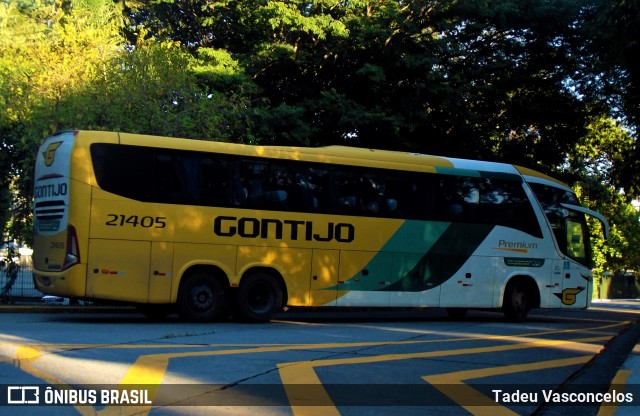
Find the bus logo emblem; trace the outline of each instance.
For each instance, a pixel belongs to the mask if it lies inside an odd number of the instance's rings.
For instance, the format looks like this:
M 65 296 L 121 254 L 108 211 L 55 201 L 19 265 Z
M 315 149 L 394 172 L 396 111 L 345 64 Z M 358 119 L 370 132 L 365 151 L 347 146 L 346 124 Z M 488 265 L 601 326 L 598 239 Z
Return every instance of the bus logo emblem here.
M 576 300 L 578 294 L 584 290 L 584 288 L 579 287 L 577 288 L 568 288 L 564 289 L 561 293 L 553 293 L 560 299 L 564 305 L 571 305 L 575 304 Z
M 44 162 L 47 167 L 49 167 L 53 164 L 56 150 L 56 149 L 64 142 L 61 141 L 57 142 L 51 143 L 43 153 L 44 158 Z

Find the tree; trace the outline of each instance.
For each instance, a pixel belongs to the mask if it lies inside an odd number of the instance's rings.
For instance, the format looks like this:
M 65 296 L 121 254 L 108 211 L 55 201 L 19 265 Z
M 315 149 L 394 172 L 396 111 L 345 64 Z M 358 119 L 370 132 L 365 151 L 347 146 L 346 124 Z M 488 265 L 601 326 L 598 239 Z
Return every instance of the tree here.
M 148 0 L 6 0 L 0 4 L 0 166 L 1 204 L 14 206 L 15 226 L 23 228 L 30 196 L 30 174 L 37 143 L 45 136 L 60 129 L 79 128 L 104 129 L 249 143 L 307 145 L 342 144 L 503 161 L 535 168 L 583 186 L 587 199 L 606 201 L 621 209 L 640 188 L 640 152 L 636 138 L 638 121 L 637 8 L 635 2 L 594 0 L 401 1 L 383 0 L 330 1 Z M 626 136 L 608 122 L 620 118 L 627 127 Z M 7 198 L 10 185 L 22 199 Z M 603 199 L 591 199 L 598 188 Z
M 146 1 L 131 13 L 135 24 L 151 28 L 150 35 L 178 42 L 196 55 L 200 47 L 226 51 L 261 90 L 263 101 L 255 103 L 255 124 L 260 126 L 265 142 L 288 144 L 295 143 L 315 145 L 345 143 L 361 146 L 403 149 L 432 153 L 515 161 L 549 171 L 562 162 L 564 149 L 572 147 L 584 132 L 588 115 L 586 103 L 568 88 L 567 79 L 577 71 L 580 33 L 574 25 L 583 12 L 581 1 L 503 0 L 489 4 L 474 1 L 442 2 L 400 2 L 388 0 L 341 2 L 295 0 L 284 2 L 262 0 L 253 2 L 220 1 L 204 4 L 193 1 Z M 295 124 L 288 132 L 282 114 Z
M 625 157 L 626 161 L 618 167 L 618 176 L 624 180 L 624 186 L 628 195 L 637 195 L 640 190 L 640 144 L 637 139 L 640 126 L 640 62 L 637 58 L 640 54 L 640 3 L 636 1 L 618 0 L 596 0 L 587 3 L 591 6 L 585 9 L 582 26 L 584 49 L 582 69 L 577 87 L 581 94 L 589 95 L 607 103 L 607 111 L 610 116 L 623 122 L 629 129 L 635 138 L 630 151 Z
M 198 76 L 194 70 L 195 65 L 202 71 L 205 66 L 202 61 L 197 62 L 174 43 L 149 41 L 141 39 L 139 43 L 115 55 L 105 62 L 105 68 L 101 76 L 86 84 L 78 97 L 68 97 L 66 104 L 82 120 L 78 127 L 90 129 L 103 129 L 177 137 L 181 137 L 227 141 L 236 139 L 227 121 L 232 118 L 234 109 L 245 106 L 242 96 L 235 96 L 230 99 L 220 92 L 203 88 L 198 83 Z M 92 102 L 91 106 L 81 106 L 81 102 Z
M 99 63 L 116 50 L 120 43 L 118 32 L 121 20 L 113 2 L 109 0 L 78 0 L 69 2 L 48 0 L 8 0 L 0 4 L 0 123 L 2 158 L 0 162 L 0 183 L 4 194 L 2 212 L 8 212 L 11 218 L 12 237 L 24 240 L 30 233 L 30 217 L 33 161 L 38 144 L 44 137 L 62 128 L 74 128 L 79 120 L 73 109 L 62 105 L 69 97 L 73 97 L 87 81 L 97 76 L 100 67 Z M 0 226 L 4 233 L 5 225 L 4 221 Z M 5 197 L 11 189 L 11 198 Z M 90 105 L 85 102 L 78 106 Z
M 632 204 L 631 198 L 625 190 L 626 178 L 620 177 L 621 171 L 618 165 L 625 165 L 627 156 L 634 145 L 634 140 L 630 133 L 614 120 L 604 117 L 592 119 L 585 135 L 567 159 L 565 168 L 571 172 L 581 172 L 576 184 L 579 196 L 585 205 L 605 215 L 611 224 L 610 237 L 606 242 L 600 230 L 592 236 L 595 248 L 595 271 L 601 273 L 605 271 L 616 271 L 626 269 L 638 269 L 640 265 L 640 214 Z M 593 220 L 591 231 L 600 229 Z
M 627 124 L 637 129 L 640 125 L 640 63 L 637 58 L 640 52 L 640 5 L 637 1 L 619 0 L 594 0 L 586 10 L 584 18 L 584 36 L 587 52 L 598 59 L 585 60 L 584 65 L 588 71 L 583 87 L 590 86 L 604 98 L 612 102 L 613 115 L 624 119 Z
M 128 46 L 121 35 L 123 20 L 117 4 L 109 0 L 77 0 L 60 2 L 46 1 L 23 2 L 11 1 L 0 5 L 3 14 L 0 38 L 3 52 L 0 67 L 3 76 L 0 86 L 0 102 L 5 104 L 0 111 L 0 129 L 3 133 L 0 145 L 3 151 L 0 161 L 2 190 L 0 202 L 4 204 L 2 229 L 11 216 L 12 235 L 28 238 L 30 231 L 31 174 L 37 148 L 43 138 L 59 130 L 70 129 L 122 130 L 126 132 L 233 141 L 251 140 L 251 113 L 248 101 L 256 91 L 255 87 L 238 69 L 234 59 L 223 51 L 200 48 L 195 57 L 172 41 L 157 41 L 140 31 L 134 44 Z
M 613 2 L 581 0 L 502 0 L 489 3 L 469 0 L 442 2 L 387 1 L 317 2 L 299 0 L 284 2 L 262 0 L 253 2 L 223 1 L 209 3 L 164 1 L 145 2 L 135 15 L 136 22 L 150 27 L 155 36 L 174 40 L 195 53 L 204 47 L 227 52 L 260 89 L 260 100 L 252 101 L 254 131 L 261 142 L 281 144 L 348 144 L 505 161 L 536 168 L 578 185 L 588 202 L 622 223 L 628 212 L 628 199 L 637 189 L 638 148 L 633 135 L 610 123 L 615 109 L 623 109 L 627 121 L 635 120 L 637 80 L 637 5 L 620 0 Z M 635 229 L 614 224 L 611 243 L 599 266 L 611 267 Z

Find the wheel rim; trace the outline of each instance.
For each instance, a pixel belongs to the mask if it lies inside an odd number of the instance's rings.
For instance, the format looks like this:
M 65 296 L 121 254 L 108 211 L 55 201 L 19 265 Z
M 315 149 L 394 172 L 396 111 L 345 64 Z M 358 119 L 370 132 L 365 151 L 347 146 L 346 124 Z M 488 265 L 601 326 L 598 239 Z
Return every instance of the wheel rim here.
M 248 292 L 247 301 L 249 308 L 253 311 L 257 313 L 264 313 L 270 311 L 272 307 L 274 300 L 274 295 L 270 285 L 262 283 L 257 283 L 252 286 Z
M 191 288 L 190 292 L 190 303 L 194 310 L 201 312 L 209 310 L 213 306 L 214 300 L 214 296 L 213 291 L 210 286 L 206 285 L 199 285 Z
M 522 312 L 526 311 L 527 305 L 527 299 L 526 294 L 522 291 L 515 291 L 513 301 L 514 305 L 514 309 L 518 312 Z

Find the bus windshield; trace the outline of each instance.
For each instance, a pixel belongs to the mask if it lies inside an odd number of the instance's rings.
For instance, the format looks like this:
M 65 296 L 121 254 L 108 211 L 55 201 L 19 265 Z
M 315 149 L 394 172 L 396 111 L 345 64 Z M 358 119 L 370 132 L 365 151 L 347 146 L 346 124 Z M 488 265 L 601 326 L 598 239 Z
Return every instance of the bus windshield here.
M 599 214 L 581 207 L 576 195 L 570 190 L 548 185 L 536 183 L 529 183 L 542 207 L 552 228 L 560 250 L 564 254 L 587 267 L 591 267 L 591 251 L 588 228 L 586 223 L 585 214 L 593 216 L 603 223 L 605 238 L 608 234 L 608 225 L 605 219 Z

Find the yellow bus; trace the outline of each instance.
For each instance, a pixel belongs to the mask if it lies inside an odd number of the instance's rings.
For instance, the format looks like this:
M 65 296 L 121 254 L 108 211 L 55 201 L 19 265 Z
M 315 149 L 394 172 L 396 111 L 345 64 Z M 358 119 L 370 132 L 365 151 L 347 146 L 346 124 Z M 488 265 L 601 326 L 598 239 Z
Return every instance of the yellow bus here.
M 34 208 L 34 280 L 38 289 L 47 294 L 79 299 L 119 301 L 134 304 L 147 314 L 167 314 L 175 310 L 188 321 L 210 321 L 231 313 L 248 321 L 267 321 L 285 307 L 441 307 L 460 317 L 468 308 L 501 309 L 509 320 L 523 321 L 531 308 L 588 308 L 592 292 L 591 251 L 585 213 L 607 224 L 599 213 L 582 208 L 570 187 L 537 172 L 511 165 L 398 152 L 336 146 L 309 148 L 246 145 L 109 132 L 69 131 L 47 138 L 39 149 L 35 169 Z

